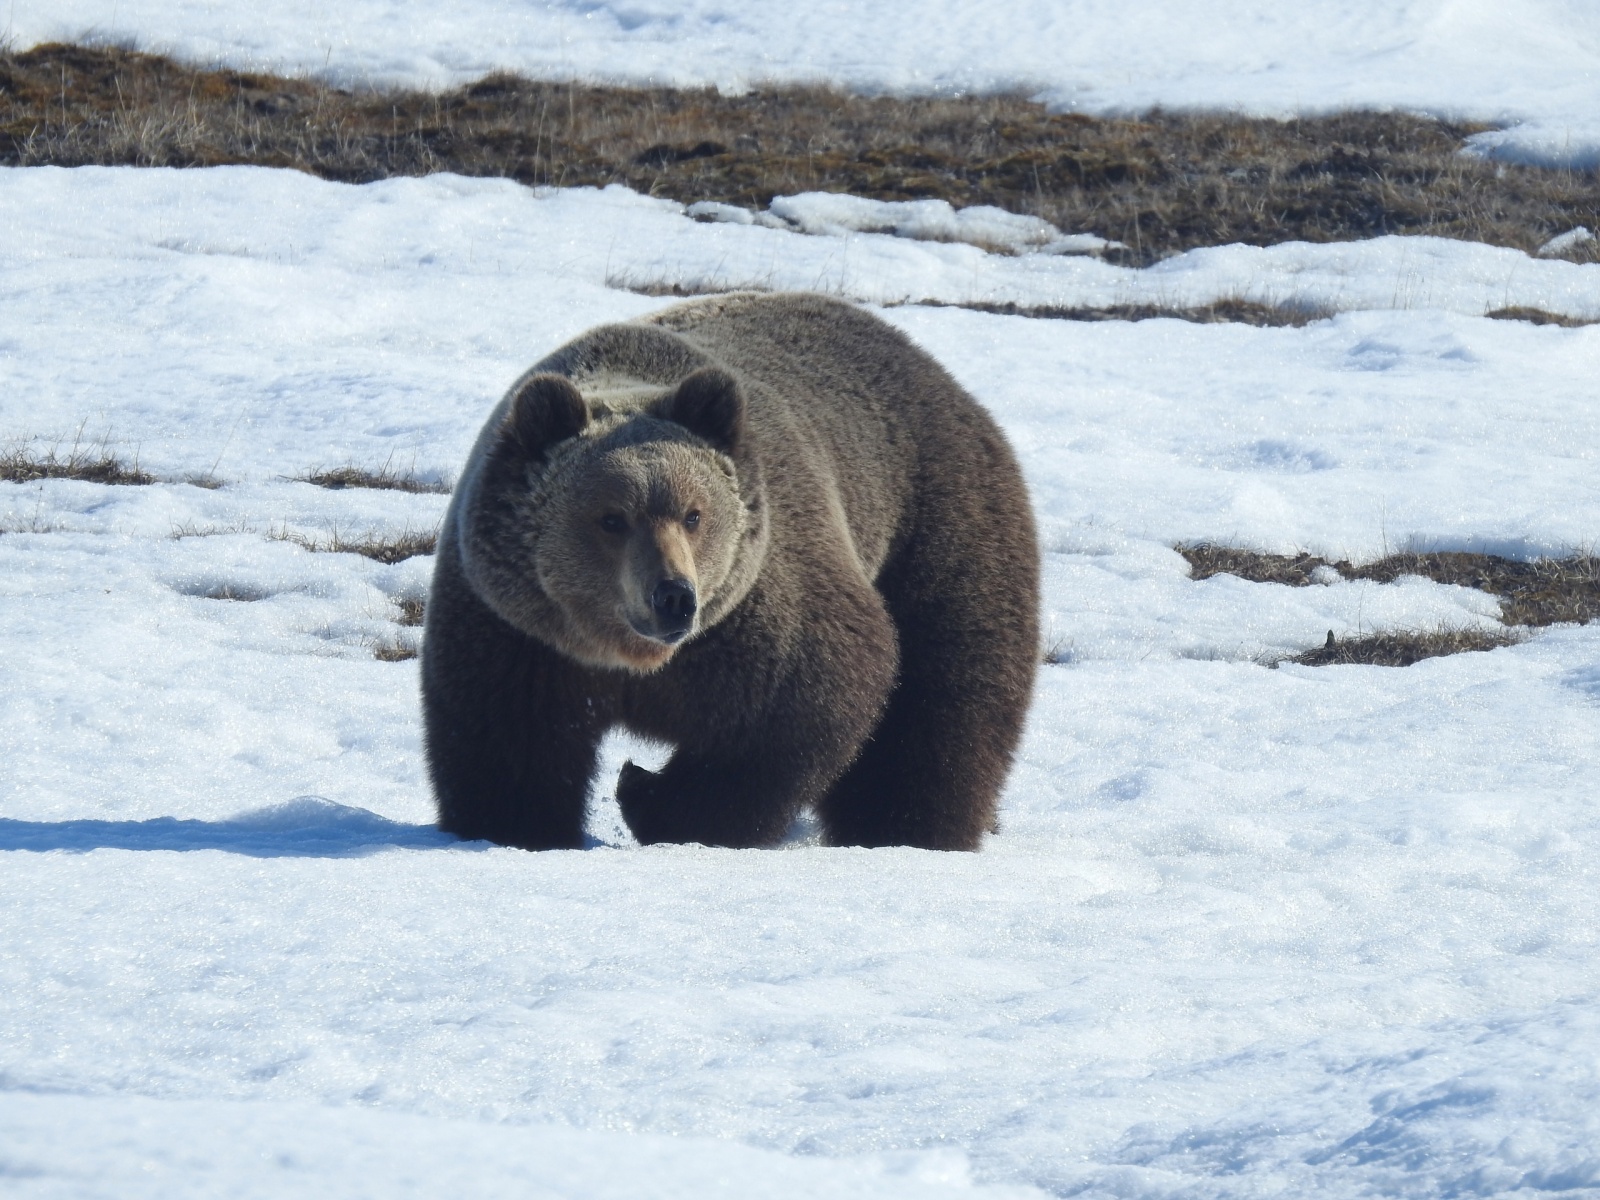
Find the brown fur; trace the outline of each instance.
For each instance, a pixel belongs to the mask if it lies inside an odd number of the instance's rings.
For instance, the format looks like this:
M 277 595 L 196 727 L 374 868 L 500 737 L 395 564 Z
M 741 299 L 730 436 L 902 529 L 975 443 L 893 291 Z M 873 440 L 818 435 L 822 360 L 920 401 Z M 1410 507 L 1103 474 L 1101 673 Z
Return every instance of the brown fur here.
M 809 295 L 738 296 L 682 305 L 643 322 L 595 329 L 536 365 L 491 416 L 461 479 L 441 536 L 422 659 L 427 746 L 442 828 L 527 848 L 580 846 L 599 738 L 616 723 L 676 747 L 661 773 L 626 765 L 617 789 L 624 816 L 638 839 L 746 846 L 776 843 L 803 807 L 815 807 L 829 843 L 974 849 L 989 828 L 1027 710 L 1037 652 L 1037 555 L 1030 507 L 1014 458 L 994 422 L 935 362 L 889 325 L 848 305 Z M 692 589 L 699 605 L 686 638 L 651 628 L 650 594 L 664 580 Z

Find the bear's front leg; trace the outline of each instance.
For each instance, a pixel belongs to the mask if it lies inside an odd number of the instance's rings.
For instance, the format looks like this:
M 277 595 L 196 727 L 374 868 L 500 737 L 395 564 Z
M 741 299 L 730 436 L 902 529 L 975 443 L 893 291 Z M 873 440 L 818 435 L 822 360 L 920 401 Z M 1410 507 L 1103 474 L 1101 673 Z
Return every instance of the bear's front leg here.
M 629 762 L 619 777 L 616 795 L 625 821 L 640 843 L 676 842 L 731 847 L 767 847 L 783 840 L 799 811 L 818 802 L 857 756 L 879 719 L 895 679 L 898 661 L 895 632 L 875 592 L 863 585 L 852 591 L 839 588 L 832 608 L 812 621 L 807 638 L 788 638 L 789 657 L 750 652 L 751 643 L 766 649 L 748 626 L 706 653 L 711 664 L 745 653 L 765 682 L 748 690 L 722 685 L 723 701 L 713 740 L 684 739 L 661 772 L 649 772 Z M 715 668 L 685 688 L 685 695 L 716 696 Z
M 507 627 L 462 587 L 450 587 L 448 574 L 445 586 L 436 585 L 429 603 L 422 671 L 426 755 L 437 803 L 439 828 L 466 839 L 482 839 L 530 850 L 583 846 L 588 784 L 594 770 L 600 733 L 596 707 L 573 668 L 556 653 Z
M 754 847 L 774 845 L 784 837 L 807 796 L 792 780 L 778 787 L 772 773 L 762 773 L 754 762 L 696 757 L 678 753 L 662 772 L 651 772 L 631 762 L 625 763 L 617 784 L 617 798 L 625 821 L 640 844 L 696 842 L 711 846 Z

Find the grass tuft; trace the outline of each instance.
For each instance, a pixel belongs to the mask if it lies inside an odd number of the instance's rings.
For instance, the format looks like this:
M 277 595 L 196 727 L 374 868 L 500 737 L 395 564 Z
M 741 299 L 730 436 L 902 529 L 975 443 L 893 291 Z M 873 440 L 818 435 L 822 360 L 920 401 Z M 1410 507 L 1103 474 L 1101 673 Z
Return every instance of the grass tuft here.
M 419 649 L 409 642 L 398 638 L 392 639 L 379 639 L 372 644 L 373 657 L 382 662 L 397 662 L 413 660 L 419 657 Z
M 418 627 L 423 624 L 425 613 L 425 601 L 423 597 L 402 597 L 396 601 L 399 613 L 396 619 L 397 624 L 407 627 Z
M 255 529 L 245 517 L 224 525 L 201 525 L 191 521 L 173 524 L 169 537 L 173 540 L 184 540 L 189 538 L 247 534 L 254 533 Z
M 1146 304 L 1124 304 L 1104 306 L 1031 306 L 1012 303 L 918 301 L 919 306 L 955 307 L 1000 315 L 1079 321 L 1139 321 L 1164 318 L 1204 324 L 1239 323 L 1262 327 L 1300 327 L 1335 316 L 1334 310 L 1300 304 L 1269 304 L 1238 298 L 1226 298 L 1206 305 L 1182 307 Z
M 376 470 L 349 465 L 331 469 L 310 471 L 294 478 L 298 481 L 333 490 L 356 488 L 391 490 L 417 494 L 449 494 L 451 486 L 444 482 L 421 479 L 413 475 L 398 473 L 388 463 Z
M 357 538 L 347 538 L 334 528 L 324 539 L 302 534 L 286 528 L 266 534 L 270 540 L 291 542 L 313 552 L 350 553 L 358 554 L 385 564 L 395 564 L 414 557 L 434 554 L 438 534 L 430 532 L 403 531 L 396 535 L 385 535 L 369 532 Z
M 1600 324 L 1600 319 L 1575 317 L 1524 306 L 1514 306 L 1493 310 L 1485 314 L 1489 319 L 1523 321 L 1538 325 L 1553 325 L 1569 328 L 1576 328 Z
M 1466 652 L 1485 651 L 1525 641 L 1526 634 L 1513 630 L 1439 629 L 1428 631 L 1392 631 L 1339 640 L 1330 629 L 1324 645 L 1297 655 L 1279 659 L 1271 665 L 1289 662 L 1311 666 L 1358 664 L 1398 667 L 1408 666 L 1424 659 Z
M 1106 258 L 1139 266 L 1196 246 L 1346 240 L 1398 233 L 1443 236 L 1535 251 L 1577 226 L 1600 227 L 1600 173 L 1491 162 L 1461 153 L 1465 137 L 1486 127 L 1395 112 L 1355 112 L 1278 121 L 1221 113 L 1151 112 L 1107 119 L 1052 111 L 1023 94 L 857 96 L 824 86 L 763 87 L 735 96 L 708 89 L 602 87 L 497 74 L 448 92 L 338 88 L 312 79 L 199 68 L 121 47 L 50 44 L 19 52 L 0 49 L 0 164 L 195 166 L 240 163 L 293 168 L 345 183 L 444 171 L 555 186 L 622 184 L 687 203 L 706 199 L 764 210 L 774 196 L 821 189 L 887 200 L 941 198 L 955 206 L 994 205 L 1126 244 Z M 1577 262 L 1600 259 L 1600 242 L 1590 240 L 1561 253 Z
M 0 480 L 15 482 L 30 482 L 49 479 L 71 479 L 109 485 L 148 485 L 157 482 L 154 476 L 139 469 L 136 463 L 130 466 L 124 463 L 103 446 L 85 451 L 75 444 L 65 455 L 54 449 L 44 456 L 34 455 L 23 447 L 0 455 Z

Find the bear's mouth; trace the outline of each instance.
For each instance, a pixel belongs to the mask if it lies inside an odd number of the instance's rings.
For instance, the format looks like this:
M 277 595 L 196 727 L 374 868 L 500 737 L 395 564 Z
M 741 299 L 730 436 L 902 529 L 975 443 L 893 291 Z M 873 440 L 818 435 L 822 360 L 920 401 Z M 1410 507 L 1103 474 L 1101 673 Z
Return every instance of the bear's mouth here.
M 653 629 L 644 627 L 630 618 L 628 622 L 630 628 L 640 638 L 665 646 L 674 647 L 683 641 L 692 631 L 692 622 L 686 625 L 661 629 Z

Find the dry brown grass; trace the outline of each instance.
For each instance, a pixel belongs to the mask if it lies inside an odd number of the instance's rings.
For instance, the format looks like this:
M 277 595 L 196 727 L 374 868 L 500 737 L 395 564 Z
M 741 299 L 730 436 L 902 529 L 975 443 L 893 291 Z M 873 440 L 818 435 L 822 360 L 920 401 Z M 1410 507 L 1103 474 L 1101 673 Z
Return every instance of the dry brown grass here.
M 41 456 L 25 448 L 18 448 L 0 455 L 0 480 L 23 483 L 49 479 L 72 479 L 108 485 L 148 485 L 157 481 L 154 476 L 139 469 L 137 463 L 130 465 L 123 462 L 103 446 L 85 450 L 76 444 L 64 454 L 58 447 Z
M 1485 315 L 1491 319 L 1524 321 L 1537 325 L 1555 325 L 1567 328 L 1583 327 L 1600 323 L 1600 319 L 1576 317 L 1525 306 L 1514 306 L 1490 311 Z
M 398 638 L 392 639 L 380 639 L 372 644 L 373 657 L 384 662 L 397 662 L 413 660 L 419 657 L 419 649 L 409 642 Z
M 1459 154 L 1464 137 L 1482 127 L 1399 114 L 1353 113 L 1287 121 L 1159 112 L 1111 120 L 1052 113 L 1021 95 L 862 97 L 823 87 L 765 87 L 737 97 L 690 89 L 598 87 L 495 75 L 451 92 L 345 91 L 311 80 L 188 67 L 163 57 L 112 47 L 48 45 L 0 56 L 0 163 L 195 166 L 234 163 L 289 167 L 349 182 L 444 171 L 554 185 L 625 183 L 640 191 L 685 201 L 716 200 L 760 209 L 777 195 L 823 189 L 891 200 L 938 196 L 958 206 L 988 203 L 1127 244 L 1120 261 L 1143 264 L 1197 245 L 1345 240 L 1389 233 L 1434 234 L 1532 250 L 1578 225 L 1600 226 L 1598 174 L 1487 163 Z M 1588 242 L 1569 256 L 1600 261 L 1600 243 Z
M 1332 316 L 1334 311 L 1297 304 L 1272 305 L 1230 297 L 1207 305 L 1184 307 L 1143 304 L 1126 304 L 1087 307 L 1033 306 L 1004 303 L 968 302 L 957 304 L 938 301 L 918 301 L 921 306 L 962 308 L 1001 315 L 1080 321 L 1139 321 L 1164 318 L 1204 324 L 1221 323 L 1241 323 L 1263 327 L 1300 327 Z
M 324 537 L 306 535 L 286 528 L 266 534 L 270 540 L 291 542 L 313 552 L 352 553 L 361 555 L 385 564 L 394 564 L 413 557 L 434 554 L 437 540 L 437 532 L 419 532 L 407 530 L 395 535 L 384 535 L 370 531 L 356 538 L 347 537 L 335 528 Z
M 349 465 L 331 469 L 310 471 L 294 478 L 299 481 L 334 490 L 349 488 L 360 488 L 398 491 L 417 494 L 448 494 L 451 490 L 450 485 L 439 481 L 421 479 L 411 474 L 400 473 L 387 464 L 376 470 Z
M 425 598 L 412 596 L 399 598 L 396 602 L 399 614 L 396 618 L 396 624 L 407 627 L 418 627 L 423 624 L 425 613 Z
M 1526 635 L 1513 630 L 1441 629 L 1428 631 L 1403 631 L 1378 633 L 1350 639 L 1337 639 L 1331 630 L 1324 645 L 1277 661 L 1314 666 L 1357 664 L 1399 667 L 1408 666 L 1427 658 L 1466 652 L 1485 651 L 1522 642 Z

